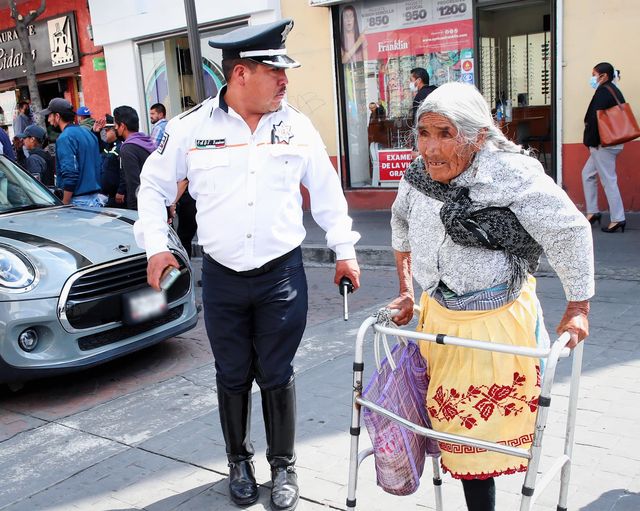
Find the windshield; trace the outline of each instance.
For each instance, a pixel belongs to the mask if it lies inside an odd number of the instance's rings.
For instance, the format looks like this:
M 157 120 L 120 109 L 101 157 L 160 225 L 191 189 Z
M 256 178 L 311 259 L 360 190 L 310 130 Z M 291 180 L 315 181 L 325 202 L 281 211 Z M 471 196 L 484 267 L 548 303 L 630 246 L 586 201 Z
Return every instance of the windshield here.
M 5 156 L 0 156 L 0 214 L 10 212 L 54 206 L 63 204 L 46 187 L 39 182 L 28 173 L 9 160 Z

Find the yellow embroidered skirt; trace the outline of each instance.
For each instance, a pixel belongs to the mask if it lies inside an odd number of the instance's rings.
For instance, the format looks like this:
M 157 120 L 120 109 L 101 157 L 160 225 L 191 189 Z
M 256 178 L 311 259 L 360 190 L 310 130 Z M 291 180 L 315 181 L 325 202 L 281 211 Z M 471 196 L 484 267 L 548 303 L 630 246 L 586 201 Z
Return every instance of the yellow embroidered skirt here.
M 438 344 L 421 340 L 420 351 L 427 361 L 430 379 L 426 403 L 433 429 L 437 431 L 474 437 L 511 446 L 527 449 L 532 443 L 540 384 L 540 363 L 539 359 Z M 535 292 L 535 279 L 530 277 L 517 300 L 500 308 L 487 311 L 455 311 L 447 309 L 423 292 L 421 300 L 422 311 L 419 321 L 418 331 L 535 348 L 537 322 L 539 318 L 539 307 Z M 442 467 L 455 478 L 466 479 L 477 478 L 481 479 L 526 470 L 526 461 L 521 458 L 447 442 L 439 442 L 442 453 Z

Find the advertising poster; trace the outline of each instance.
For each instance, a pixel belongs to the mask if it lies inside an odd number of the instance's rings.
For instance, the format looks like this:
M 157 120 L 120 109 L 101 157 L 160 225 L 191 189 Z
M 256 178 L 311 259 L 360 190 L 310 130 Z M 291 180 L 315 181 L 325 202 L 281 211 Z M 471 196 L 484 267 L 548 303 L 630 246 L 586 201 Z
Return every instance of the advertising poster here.
M 413 147 L 413 129 L 412 106 L 416 91 L 410 88 L 411 69 L 424 68 L 429 75 L 430 85 L 440 85 L 454 80 L 473 84 L 475 68 L 473 10 L 473 0 L 360 0 L 339 4 L 337 11 L 339 30 L 339 42 L 346 116 L 350 182 L 351 186 L 366 186 L 379 178 L 379 182 L 399 180 L 410 161 L 402 162 L 403 168 L 396 168 L 399 162 L 386 159 L 385 150 L 404 151 Z M 380 161 L 374 162 L 371 157 L 372 143 L 380 145 Z M 394 153 L 388 153 L 389 158 L 395 158 Z
M 342 59 L 343 64 L 366 61 L 375 63 L 378 70 L 379 100 L 388 104 L 389 115 L 396 116 L 407 109 L 411 98 L 407 90 L 409 70 L 415 67 L 424 67 L 430 75 L 432 84 L 437 85 L 451 81 L 463 81 L 473 84 L 473 42 L 472 0 L 369 0 L 353 2 L 340 7 Z M 468 55 L 466 66 L 468 70 L 462 70 L 461 52 Z

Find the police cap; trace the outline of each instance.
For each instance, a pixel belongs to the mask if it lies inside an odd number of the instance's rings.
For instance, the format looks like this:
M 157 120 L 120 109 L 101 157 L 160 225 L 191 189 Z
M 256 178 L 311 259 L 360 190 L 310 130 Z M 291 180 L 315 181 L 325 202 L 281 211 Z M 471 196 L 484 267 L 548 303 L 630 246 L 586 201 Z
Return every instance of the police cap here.
M 242 58 L 248 58 L 266 65 L 278 68 L 291 68 L 300 67 L 300 63 L 287 56 L 285 41 L 294 24 L 293 19 L 284 19 L 272 23 L 248 26 L 242 27 L 209 40 L 209 46 L 223 50 L 223 60 Z

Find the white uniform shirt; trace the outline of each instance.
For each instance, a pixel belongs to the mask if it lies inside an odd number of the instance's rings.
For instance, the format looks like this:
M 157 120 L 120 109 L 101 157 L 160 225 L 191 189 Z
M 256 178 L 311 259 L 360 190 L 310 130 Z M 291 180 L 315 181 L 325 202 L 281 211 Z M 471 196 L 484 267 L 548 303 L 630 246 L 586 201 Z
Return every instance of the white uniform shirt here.
M 139 218 L 134 227 L 137 243 L 146 250 L 148 258 L 167 249 L 166 205 L 175 202 L 178 180 L 189 179 L 189 191 L 196 201 L 197 209 L 198 240 L 207 254 L 220 263 L 236 271 L 244 271 L 257 268 L 299 246 L 306 234 L 303 224 L 301 183 L 310 191 L 312 216 L 325 231 L 328 247 L 335 251 L 337 259 L 355 258 L 354 245 L 361 236 L 351 229 L 352 223 L 337 174 L 330 161 L 321 138 L 308 118 L 283 102 L 279 111 L 263 115 L 253 135 L 247 123 L 219 96 L 205 101 L 190 112 L 169 121 L 159 147 L 146 161 L 142 170 L 138 201 Z

